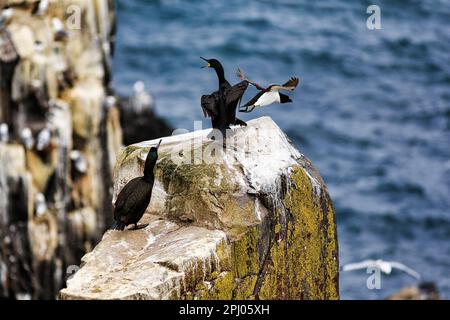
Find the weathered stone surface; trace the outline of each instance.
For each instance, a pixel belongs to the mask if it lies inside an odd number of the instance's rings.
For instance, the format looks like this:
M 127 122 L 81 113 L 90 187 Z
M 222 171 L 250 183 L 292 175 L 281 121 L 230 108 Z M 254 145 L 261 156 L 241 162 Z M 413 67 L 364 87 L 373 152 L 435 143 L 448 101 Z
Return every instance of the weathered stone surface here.
M 227 139 L 227 147 L 224 152 L 222 142 L 214 142 L 206 138 L 209 130 L 163 138 L 155 173 L 157 177 L 151 202 L 142 223 L 146 222 L 150 225 L 139 231 L 108 231 L 95 249 L 83 258 L 84 266 L 68 283 L 68 288 L 61 290 L 62 299 L 167 299 L 171 298 L 198 299 L 338 299 L 338 251 L 336 229 L 333 207 L 324 182 L 309 160 L 298 151 L 271 118 L 264 117 L 249 122 L 248 128 L 236 128 L 233 137 Z M 144 159 L 150 145 L 157 144 L 156 140 L 125 147 L 118 157 L 114 177 L 114 199 L 125 184 L 134 177 L 142 174 Z

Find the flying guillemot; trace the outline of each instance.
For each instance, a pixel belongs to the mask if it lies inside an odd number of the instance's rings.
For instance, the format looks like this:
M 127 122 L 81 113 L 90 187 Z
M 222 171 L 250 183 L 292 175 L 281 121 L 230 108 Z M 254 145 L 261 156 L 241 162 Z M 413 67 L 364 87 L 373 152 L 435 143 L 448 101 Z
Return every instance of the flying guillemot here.
M 275 103 L 287 103 L 292 102 L 289 96 L 280 93 L 280 90 L 294 91 L 299 83 L 299 78 L 295 77 L 290 78 L 287 82 L 282 85 L 272 84 L 265 88 L 258 84 L 254 82 L 247 79 L 242 71 L 238 68 L 237 75 L 241 80 L 246 81 L 251 84 L 255 86 L 260 92 L 256 95 L 249 101 L 243 106 L 238 111 L 247 113 L 252 111 L 256 108 L 260 108 Z

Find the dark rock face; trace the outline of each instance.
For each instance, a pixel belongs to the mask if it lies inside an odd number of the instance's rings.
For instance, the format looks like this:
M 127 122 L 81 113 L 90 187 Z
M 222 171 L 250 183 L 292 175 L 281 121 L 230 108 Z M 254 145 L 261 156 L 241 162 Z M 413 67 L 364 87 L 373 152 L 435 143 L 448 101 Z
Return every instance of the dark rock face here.
M 163 136 L 169 136 L 173 131 L 172 127 L 164 120 L 158 117 L 152 109 L 145 109 L 139 112 L 138 112 L 132 108 L 130 100 L 124 98 L 120 105 L 120 115 L 121 113 L 120 121 L 123 133 L 123 140 L 125 145 L 129 145 L 143 141 L 151 140 Z

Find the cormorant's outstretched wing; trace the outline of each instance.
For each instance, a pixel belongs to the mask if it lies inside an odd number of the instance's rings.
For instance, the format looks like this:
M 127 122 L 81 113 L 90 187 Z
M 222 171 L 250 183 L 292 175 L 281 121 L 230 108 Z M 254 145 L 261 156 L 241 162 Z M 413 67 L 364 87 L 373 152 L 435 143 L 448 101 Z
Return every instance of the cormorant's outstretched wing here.
M 248 86 L 249 82 L 244 80 L 233 86 L 226 92 L 226 103 L 227 109 L 231 109 L 230 108 L 235 110 L 237 106 Z
M 295 77 L 291 77 L 286 83 L 280 86 L 276 85 L 272 86 L 272 90 L 278 90 L 276 91 L 282 90 L 286 90 L 291 91 L 295 90 L 295 89 L 299 83 L 299 78 Z
M 213 119 L 218 116 L 218 96 L 216 92 L 210 95 L 203 95 L 201 98 L 201 106 L 205 117 L 210 117 Z
M 411 268 L 407 266 L 402 263 L 394 261 L 391 261 L 389 262 L 392 268 L 395 268 L 400 270 L 419 280 L 420 280 L 421 276 L 418 272 Z

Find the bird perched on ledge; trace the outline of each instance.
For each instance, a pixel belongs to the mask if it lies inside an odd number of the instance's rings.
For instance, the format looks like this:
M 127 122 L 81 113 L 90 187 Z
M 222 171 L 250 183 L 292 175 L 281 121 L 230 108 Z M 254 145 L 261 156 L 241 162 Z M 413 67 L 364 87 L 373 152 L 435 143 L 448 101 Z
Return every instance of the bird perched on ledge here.
M 254 82 L 247 79 L 242 71 L 238 68 L 237 75 L 242 81 L 246 81 L 254 86 L 261 91 L 243 106 L 238 111 L 248 113 L 252 111 L 256 108 L 267 106 L 274 103 L 287 103 L 292 102 L 289 96 L 283 94 L 279 92 L 281 90 L 294 91 L 299 83 L 299 78 L 293 77 L 288 80 L 285 84 L 281 85 L 276 84 L 272 84 L 265 88 Z
M 209 95 L 203 95 L 201 98 L 201 104 L 205 117 L 210 117 L 212 122 L 213 129 L 219 129 L 223 137 L 225 137 L 226 129 L 230 129 L 230 125 L 235 125 L 246 126 L 246 123 L 236 117 L 236 109 L 244 93 L 248 86 L 249 81 L 242 81 L 233 86 L 226 80 L 222 64 L 216 59 L 206 59 L 202 57 L 200 57 L 208 63 L 202 68 L 213 68 L 217 74 L 219 87 L 218 90 Z
M 112 229 L 119 230 L 124 230 L 126 226 L 133 224 L 135 225 L 133 229 L 135 230 L 139 229 L 137 223 L 142 217 L 150 202 L 151 198 L 154 181 L 154 173 L 153 171 L 158 158 L 158 149 L 162 141 L 161 139 L 156 147 L 151 147 L 147 155 L 144 168 L 144 176 L 135 178 L 128 182 L 120 192 L 115 203 L 114 217 L 115 223 L 112 227 Z

